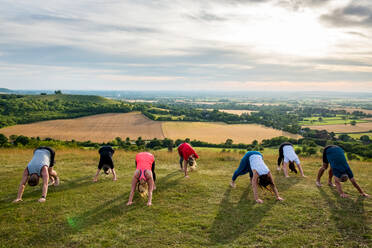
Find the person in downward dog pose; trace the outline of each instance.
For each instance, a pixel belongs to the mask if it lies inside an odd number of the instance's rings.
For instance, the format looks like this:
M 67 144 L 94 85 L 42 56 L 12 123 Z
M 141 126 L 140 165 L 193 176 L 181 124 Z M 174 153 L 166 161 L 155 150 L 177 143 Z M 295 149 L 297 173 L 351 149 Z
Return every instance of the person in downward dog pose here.
M 51 179 L 51 184 L 57 186 L 59 185 L 59 179 L 56 172 L 53 168 L 54 164 L 55 153 L 53 149 L 49 147 L 39 147 L 34 150 L 33 157 L 25 169 L 19 187 L 17 197 L 13 202 L 18 202 L 22 201 L 22 197 L 27 181 L 30 186 L 34 186 L 38 185 L 40 176 L 43 180 L 42 194 L 41 198 L 37 201 L 41 202 L 45 202 L 47 194 L 49 178 Z
M 152 205 L 152 194 L 154 189 L 156 189 L 155 183 L 156 179 L 155 168 L 155 158 L 151 153 L 147 152 L 142 152 L 137 154 L 135 159 L 136 169 L 132 180 L 131 189 L 127 205 L 132 205 L 133 203 L 134 192 L 137 186 L 138 191 L 142 197 L 148 196 L 148 200 L 147 205 L 150 206 Z
M 179 161 L 181 169 L 182 170 L 184 171 L 185 175 L 185 177 L 189 177 L 187 173 L 187 165 L 190 165 L 190 168 L 193 169 L 196 167 L 196 159 L 200 157 L 198 155 L 195 151 L 191 146 L 191 145 L 185 142 L 178 146 L 178 152 L 180 157 L 180 161 Z
M 281 144 L 279 148 L 278 167 L 278 171 L 280 171 L 280 166 L 283 160 L 283 170 L 285 177 L 289 177 L 288 172 L 288 167 L 293 172 L 297 174 L 297 171 L 294 164 L 295 162 L 301 174 L 301 176 L 305 177 L 303 170 L 301 166 L 300 161 L 296 153 L 295 152 L 292 144 L 288 142 L 286 142 Z
M 109 169 L 110 169 L 113 175 L 113 181 L 115 181 L 117 180 L 116 173 L 114 169 L 114 164 L 112 158 L 113 155 L 115 151 L 111 146 L 104 146 L 99 149 L 100 159 L 98 166 L 98 168 L 95 176 L 93 180 L 95 182 L 97 182 L 100 171 L 101 171 L 102 168 L 107 176 L 109 173 Z
M 258 203 L 263 203 L 263 200 L 260 199 L 257 192 L 258 184 L 262 188 L 264 188 L 274 193 L 277 200 L 282 201 L 284 199 L 280 197 L 272 176 L 269 169 L 263 161 L 263 157 L 261 153 L 256 151 L 248 151 L 241 160 L 239 166 L 232 176 L 231 187 L 235 188 L 236 186 L 235 182 L 238 177 L 245 174 L 249 173 L 252 187 L 255 201 Z M 271 186 L 271 190 L 266 187 Z
M 353 185 L 359 192 L 362 196 L 369 197 L 369 195 L 364 192 L 357 183 L 349 166 L 346 160 L 343 149 L 338 146 L 334 145 L 330 145 L 325 148 L 323 152 L 323 166 L 319 169 L 316 182 L 316 185 L 320 187 L 321 186 L 320 179 L 324 172 L 328 168 L 328 164 L 330 164 L 328 183 L 330 186 L 336 186 L 338 192 L 342 198 L 348 197 L 348 195 L 344 193 L 342 189 L 341 182 L 345 182 L 349 179 Z M 335 178 L 335 185 L 332 183 L 332 179 L 333 175 Z

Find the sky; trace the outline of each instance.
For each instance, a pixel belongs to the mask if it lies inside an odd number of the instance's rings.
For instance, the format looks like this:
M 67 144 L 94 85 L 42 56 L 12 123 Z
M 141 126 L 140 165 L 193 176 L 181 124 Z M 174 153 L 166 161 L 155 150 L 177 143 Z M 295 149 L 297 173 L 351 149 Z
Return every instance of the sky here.
M 134 1 L 98 0 L 87 1 L 83 0 L 16 0 L 0 0 L 0 87 L 13 89 L 120 90 L 253 91 L 323 91 L 372 92 L 372 0 L 171 0 L 138 0 Z

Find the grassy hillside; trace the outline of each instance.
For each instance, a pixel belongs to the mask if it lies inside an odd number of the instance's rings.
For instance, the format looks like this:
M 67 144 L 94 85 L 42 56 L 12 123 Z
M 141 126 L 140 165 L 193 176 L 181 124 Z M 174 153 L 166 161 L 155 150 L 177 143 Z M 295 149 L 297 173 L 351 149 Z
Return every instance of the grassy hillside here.
M 126 206 L 130 189 L 130 181 L 134 171 L 134 153 L 117 151 L 114 156 L 118 174 L 118 182 L 111 181 L 111 176 L 101 176 L 98 183 L 91 182 L 98 160 L 98 151 L 72 150 L 58 150 L 56 156 L 56 169 L 62 180 L 60 187 L 50 187 L 46 203 L 41 204 L 36 201 L 41 196 L 40 188 L 26 188 L 22 203 L 13 204 L 22 172 L 32 155 L 32 150 L 2 149 L 0 153 L 0 180 L 2 189 L 0 193 L 0 247 L 196 247 L 371 247 L 372 209 L 372 200 L 361 198 L 349 182 L 344 184 L 344 190 L 352 196 L 348 199 L 340 199 L 335 190 L 325 186 L 317 188 L 314 183 L 315 175 L 321 161 L 319 157 L 301 158 L 307 178 L 301 178 L 292 174 L 290 179 L 286 179 L 275 171 L 276 154 L 272 149 L 264 152 L 265 161 L 272 171 L 284 202 L 277 202 L 269 192 L 260 191 L 264 204 L 255 204 L 248 175 L 238 178 L 236 189 L 230 189 L 229 183 L 242 155 L 238 153 L 222 153 L 215 150 L 199 149 L 200 157 L 197 171 L 192 173 L 189 179 L 184 179 L 179 169 L 177 152 L 170 153 L 163 151 L 154 152 L 157 161 L 156 170 L 158 179 L 152 207 L 145 206 L 146 202 L 136 194 L 134 206 Z M 357 180 L 367 193 L 372 194 L 372 182 L 369 177 L 372 172 L 372 163 L 351 161 L 351 165 Z
M 119 112 L 124 113 L 132 111 L 133 109 L 132 105 L 130 104 L 108 99 L 98 96 L 76 95 L 67 95 L 57 94 L 55 95 L 0 95 L 0 127 L 11 126 L 11 125 L 28 123 L 46 120 L 74 118 L 102 113 Z

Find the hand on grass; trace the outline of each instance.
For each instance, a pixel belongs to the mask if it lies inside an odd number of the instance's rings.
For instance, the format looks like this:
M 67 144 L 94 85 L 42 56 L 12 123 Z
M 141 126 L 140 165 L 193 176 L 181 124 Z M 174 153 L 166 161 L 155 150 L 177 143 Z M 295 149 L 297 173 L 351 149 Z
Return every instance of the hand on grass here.
M 117 178 L 113 178 L 113 181 L 117 181 Z
M 13 203 L 17 203 L 23 201 L 21 198 L 18 198 L 14 200 Z
M 38 202 L 40 202 L 41 203 L 46 201 L 46 199 L 44 198 L 39 198 Z
M 263 200 L 259 199 L 257 199 L 256 202 L 260 204 L 264 203 L 263 202 Z
M 129 206 L 133 204 L 133 202 L 132 201 L 128 201 L 126 205 Z
M 147 206 L 152 206 L 152 204 L 153 203 L 149 202 L 148 201 Z
M 362 193 L 361 195 L 365 197 L 369 198 L 369 195 L 366 193 Z
M 93 182 L 97 182 L 98 180 L 99 179 L 95 178 L 94 177 Z
M 279 197 L 277 197 L 277 200 L 281 201 L 285 200 L 283 198 Z

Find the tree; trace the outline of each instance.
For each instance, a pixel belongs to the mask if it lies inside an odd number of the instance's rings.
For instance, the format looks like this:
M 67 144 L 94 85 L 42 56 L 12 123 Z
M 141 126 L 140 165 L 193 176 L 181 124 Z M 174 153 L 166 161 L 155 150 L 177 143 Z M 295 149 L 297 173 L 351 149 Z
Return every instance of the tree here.
M 345 142 L 347 142 L 351 140 L 351 137 L 349 135 L 345 134 L 341 134 L 340 136 L 339 134 L 339 139 Z
M 301 153 L 301 149 L 300 148 L 296 148 L 295 151 L 296 154 L 300 154 Z
M 349 123 L 353 126 L 355 126 L 357 122 L 354 120 L 353 120 Z
M 307 151 L 308 154 L 311 155 L 318 153 L 317 152 L 315 148 L 314 147 L 310 147 Z
M 140 138 L 139 136 L 135 142 L 137 146 L 141 146 L 145 145 L 145 141 L 141 139 L 143 138 L 140 136 Z
M 360 140 L 364 143 L 368 143 L 366 144 L 370 143 L 370 139 L 368 135 L 362 135 L 360 138 Z
M 8 139 L 4 134 L 0 134 L 0 146 L 4 146 L 7 142 L 8 144 Z
M 231 147 L 233 143 L 233 140 L 231 139 L 227 139 L 225 142 L 225 146 L 227 147 Z
M 55 90 L 54 93 L 57 94 L 55 95 L 62 94 L 62 91 L 60 90 Z
M 19 136 L 18 136 L 14 142 L 15 145 L 22 144 L 24 146 L 28 144 L 29 142 L 29 138 L 25 136 L 21 135 Z

